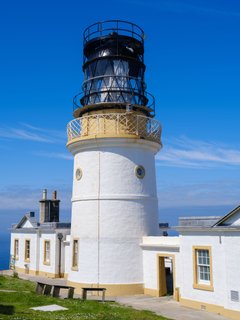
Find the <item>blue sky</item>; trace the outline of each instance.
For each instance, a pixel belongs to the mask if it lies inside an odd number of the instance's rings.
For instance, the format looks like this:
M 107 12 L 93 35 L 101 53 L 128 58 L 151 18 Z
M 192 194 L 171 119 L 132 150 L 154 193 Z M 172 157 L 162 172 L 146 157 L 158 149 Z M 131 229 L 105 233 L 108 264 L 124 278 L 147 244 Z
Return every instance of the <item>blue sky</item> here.
M 164 147 L 156 159 L 160 219 L 175 224 L 177 215 L 213 214 L 221 215 L 240 203 L 240 142 L 239 138 L 240 100 L 240 4 L 239 0 L 223 1 L 164 0 L 80 1 L 22 1 L 3 1 L 0 10 L 1 61 L 0 84 L 0 149 L 1 155 L 0 178 L 0 198 L 1 232 L 5 232 L 11 223 L 17 222 L 26 211 L 38 209 L 38 201 L 41 195 L 41 189 L 59 190 L 64 221 L 70 219 L 70 202 L 72 182 L 72 159 L 66 148 L 66 123 L 72 119 L 72 97 L 79 92 L 83 78 L 82 69 L 82 32 L 89 25 L 95 22 L 110 19 L 120 19 L 134 22 L 144 29 L 146 36 L 145 46 L 146 80 L 148 89 L 156 98 L 156 118 L 161 121 L 163 128 L 163 141 Z

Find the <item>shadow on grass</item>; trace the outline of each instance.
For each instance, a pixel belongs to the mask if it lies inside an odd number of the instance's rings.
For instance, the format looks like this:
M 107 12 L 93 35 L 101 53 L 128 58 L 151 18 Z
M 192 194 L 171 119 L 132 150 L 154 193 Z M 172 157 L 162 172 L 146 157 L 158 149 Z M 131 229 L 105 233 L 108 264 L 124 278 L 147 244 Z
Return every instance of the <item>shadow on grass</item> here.
M 0 314 L 10 315 L 14 314 L 15 311 L 14 306 L 8 305 L 1 305 L 0 303 Z

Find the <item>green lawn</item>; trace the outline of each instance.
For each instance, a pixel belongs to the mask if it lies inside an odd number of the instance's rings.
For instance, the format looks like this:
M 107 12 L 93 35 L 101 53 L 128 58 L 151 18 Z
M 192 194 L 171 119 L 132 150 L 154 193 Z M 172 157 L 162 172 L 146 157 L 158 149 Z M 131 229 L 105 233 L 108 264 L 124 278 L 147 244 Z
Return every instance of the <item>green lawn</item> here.
M 0 291 L 0 319 L 22 320 L 29 319 L 33 320 L 37 319 L 56 320 L 85 320 L 89 319 L 94 320 L 163 320 L 167 318 L 158 316 L 151 312 L 147 311 L 138 311 L 131 308 L 124 307 L 114 302 L 107 302 L 103 303 L 96 301 L 82 301 L 79 299 L 61 299 L 38 295 L 35 292 L 35 285 L 34 283 L 16 278 L 4 276 L 0 276 L 0 290 L 15 290 L 18 292 L 4 292 Z M 30 310 L 31 307 L 35 307 L 54 304 L 56 304 L 70 309 L 66 311 L 45 312 Z

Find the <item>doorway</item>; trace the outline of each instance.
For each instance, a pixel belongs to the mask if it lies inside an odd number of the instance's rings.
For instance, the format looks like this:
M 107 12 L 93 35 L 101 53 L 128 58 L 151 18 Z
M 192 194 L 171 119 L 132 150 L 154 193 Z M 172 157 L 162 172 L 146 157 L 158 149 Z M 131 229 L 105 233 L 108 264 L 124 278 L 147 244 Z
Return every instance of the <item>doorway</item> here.
M 174 262 L 175 260 L 173 255 L 158 255 L 157 258 L 158 279 L 158 296 L 161 297 L 161 296 L 174 295 L 174 282 L 175 268 L 175 264 Z

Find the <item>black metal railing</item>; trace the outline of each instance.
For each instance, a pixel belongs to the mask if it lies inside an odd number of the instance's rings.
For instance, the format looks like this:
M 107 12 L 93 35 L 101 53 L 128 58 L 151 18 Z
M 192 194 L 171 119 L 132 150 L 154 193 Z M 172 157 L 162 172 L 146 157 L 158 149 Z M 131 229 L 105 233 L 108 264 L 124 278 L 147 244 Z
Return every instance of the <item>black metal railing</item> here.
M 73 111 L 74 111 L 85 106 L 90 105 L 96 104 L 97 105 L 109 103 L 119 104 L 130 105 L 134 107 L 141 108 L 141 107 L 149 109 L 149 113 L 151 116 L 155 116 L 155 100 L 154 96 L 147 92 L 141 93 L 137 90 L 133 90 L 121 89 L 120 91 L 119 87 L 115 87 L 117 88 L 106 89 L 101 90 L 91 91 L 87 93 L 82 92 L 76 95 L 73 99 Z
M 124 35 L 129 36 L 141 42 L 142 44 L 144 41 L 144 31 L 137 25 L 136 24 L 121 20 L 106 20 L 108 21 L 98 22 L 93 24 L 84 30 L 83 36 L 84 40 L 84 44 L 94 38 L 99 37 L 106 36 L 112 33 L 116 33 L 120 35 Z

